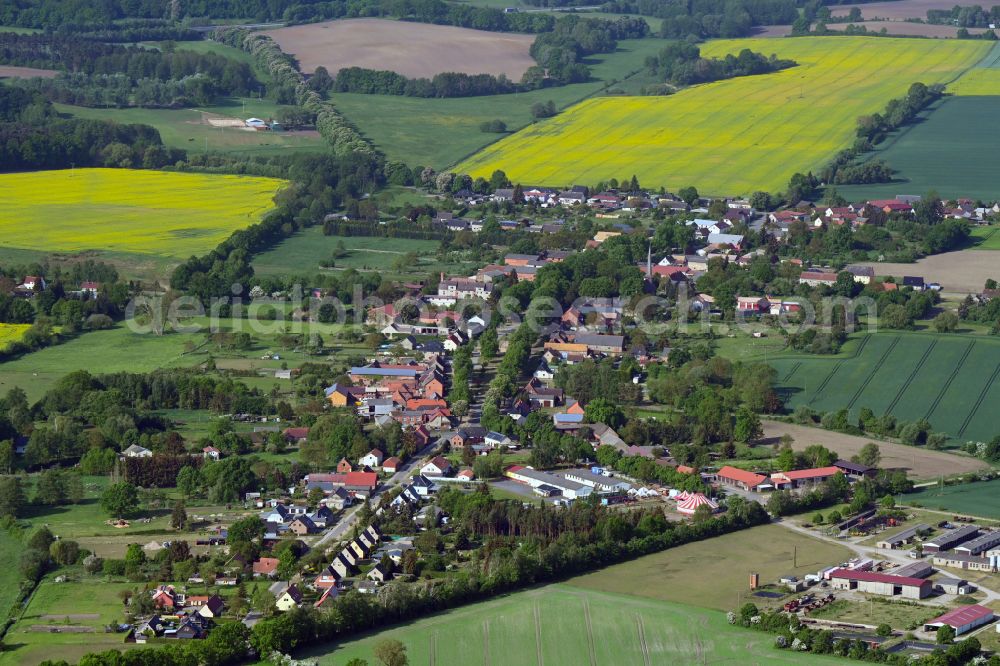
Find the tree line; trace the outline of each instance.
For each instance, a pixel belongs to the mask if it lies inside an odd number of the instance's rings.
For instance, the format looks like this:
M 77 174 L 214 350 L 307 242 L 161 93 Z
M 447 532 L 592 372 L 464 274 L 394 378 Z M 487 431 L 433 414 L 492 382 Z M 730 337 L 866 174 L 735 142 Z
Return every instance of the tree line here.
M 613 0 L 603 5 L 604 11 L 615 13 L 640 14 L 664 19 L 660 29 L 660 36 L 666 38 L 684 38 L 693 37 L 701 39 L 715 37 L 729 38 L 747 36 L 751 34 L 753 26 L 762 25 L 789 24 L 796 20 L 799 14 L 795 0 L 667 0 Z
M 688 85 L 737 77 L 764 74 L 795 66 L 797 63 L 791 60 L 779 59 L 773 54 L 769 57 L 743 48 L 737 56 L 730 54 L 722 59 L 701 57 L 700 50 L 695 44 L 684 42 L 677 42 L 669 45 L 656 56 L 651 56 L 646 59 L 646 65 L 651 73 L 675 85 Z
M 369 69 L 358 67 L 341 68 L 337 73 L 332 89 L 337 92 L 395 95 L 428 98 L 463 97 L 512 93 L 527 89 L 510 80 L 504 75 L 496 76 L 488 74 L 469 74 L 452 72 L 440 73 L 431 78 L 409 78 L 391 71 Z

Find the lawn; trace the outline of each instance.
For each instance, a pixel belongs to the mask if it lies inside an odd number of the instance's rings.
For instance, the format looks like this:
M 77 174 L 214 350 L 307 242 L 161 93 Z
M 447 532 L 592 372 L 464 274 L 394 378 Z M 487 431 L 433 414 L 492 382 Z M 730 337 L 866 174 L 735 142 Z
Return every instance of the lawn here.
M 81 107 L 57 104 L 57 109 L 62 113 L 88 119 L 109 120 L 124 124 L 136 123 L 150 125 L 158 130 L 165 146 L 193 152 L 227 152 L 258 155 L 286 154 L 292 152 L 327 152 L 330 146 L 314 131 L 253 132 L 238 128 L 212 126 L 207 119 L 217 117 L 245 119 L 251 117 L 274 118 L 278 107 L 273 101 L 253 98 L 226 98 L 218 101 L 215 106 L 193 109 L 148 109 L 138 108 L 110 109 Z
M 1000 480 L 965 484 L 960 484 L 940 487 L 936 485 L 922 488 L 915 492 L 899 496 L 896 501 L 909 505 L 918 505 L 925 508 L 965 514 L 981 517 L 1000 519 Z
M 395 638 L 405 643 L 410 664 L 485 664 L 569 666 L 575 664 L 607 665 L 634 664 L 698 664 L 721 663 L 760 664 L 835 664 L 836 658 L 781 652 L 773 648 L 773 636 L 728 625 L 724 613 L 660 601 L 582 589 L 567 585 L 551 585 L 441 613 L 340 644 L 311 649 L 296 657 L 318 658 L 321 665 L 344 664 L 355 657 L 373 662 L 373 645 L 382 638 Z
M 809 537 L 778 525 L 766 525 L 671 549 L 571 579 L 568 585 L 607 592 L 626 594 L 720 610 L 733 609 L 741 601 L 753 600 L 763 606 L 766 600 L 749 597 L 748 581 L 750 572 L 760 573 L 762 583 L 775 583 L 781 575 L 813 573 L 823 568 L 843 562 L 851 556 L 851 551 L 844 547 Z
M 235 231 L 255 223 L 272 205 L 272 198 L 285 181 L 268 178 L 119 169 L 77 169 L 0 175 L 0 188 L 9 194 L 0 200 L 0 229 L 5 246 L 55 252 L 106 250 L 166 256 L 181 259 L 210 250 Z
M 804 405 L 819 411 L 832 411 L 847 408 L 852 419 L 856 419 L 862 407 L 869 407 L 878 415 L 891 412 L 900 421 L 928 420 L 935 431 L 945 432 L 960 443 L 970 440 L 987 441 L 999 433 L 990 406 L 1000 400 L 1000 383 L 995 381 L 1000 372 L 1000 342 L 989 336 L 883 332 L 863 337 L 852 355 L 833 358 L 803 355 L 791 355 L 769 360 L 778 373 L 777 389 L 783 396 L 789 409 Z
M 402 161 L 410 165 L 428 165 L 440 170 L 465 158 L 505 135 L 480 132 L 479 126 L 485 121 L 496 119 L 504 121 L 511 132 L 532 123 L 530 109 L 533 104 L 551 100 L 561 109 L 601 92 L 615 81 L 614 87 L 637 93 L 625 78 L 643 70 L 646 57 L 658 53 L 669 41 L 650 38 L 638 40 L 622 40 L 614 54 L 601 54 L 588 59 L 593 77 L 587 82 L 517 94 L 445 99 L 431 99 L 396 96 L 338 93 L 331 96 L 338 110 L 391 159 Z
M 768 75 L 745 77 L 693 87 L 668 97 L 605 98 L 589 100 L 552 119 L 542 122 L 492 145 L 457 166 L 456 171 L 487 177 L 495 169 L 502 169 L 515 181 L 534 184 L 594 183 L 633 172 L 644 186 L 675 188 L 691 184 L 707 194 L 737 194 L 760 190 L 781 191 L 795 171 L 819 170 L 836 152 L 854 140 L 856 117 L 882 110 L 888 99 L 902 96 L 913 82 L 948 83 L 982 58 L 991 45 L 954 40 L 885 39 L 866 37 L 848 37 L 828 40 L 809 38 L 720 40 L 703 45 L 702 55 L 720 57 L 745 48 L 797 61 L 798 66 Z

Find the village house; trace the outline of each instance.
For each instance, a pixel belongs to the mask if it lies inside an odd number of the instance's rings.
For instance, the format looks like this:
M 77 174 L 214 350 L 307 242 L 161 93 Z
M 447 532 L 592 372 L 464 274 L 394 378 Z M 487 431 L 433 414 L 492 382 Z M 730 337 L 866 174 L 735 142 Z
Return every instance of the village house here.
M 384 458 L 383 452 L 377 449 L 373 449 L 360 458 L 358 463 L 360 466 L 373 468 L 378 467 L 381 465 Z
M 448 460 L 441 456 L 437 456 L 421 468 L 420 472 L 422 475 L 439 476 L 446 476 L 450 474 L 452 470 L 452 467 Z
M 729 466 L 723 466 L 716 474 L 717 481 L 724 485 L 729 485 L 738 487 L 746 491 L 756 491 L 768 481 L 768 477 Z
M 300 606 L 303 598 L 301 593 L 295 584 L 291 584 L 278 596 L 276 597 L 275 606 L 279 611 L 287 612 Z

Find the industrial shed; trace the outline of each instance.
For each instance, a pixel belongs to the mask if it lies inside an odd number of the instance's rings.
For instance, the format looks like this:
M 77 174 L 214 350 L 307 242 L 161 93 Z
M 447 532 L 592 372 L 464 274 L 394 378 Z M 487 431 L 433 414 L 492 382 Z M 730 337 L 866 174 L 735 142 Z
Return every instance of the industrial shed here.
M 867 571 L 838 569 L 830 573 L 831 584 L 835 589 L 848 590 L 856 590 L 861 592 L 886 596 L 898 596 L 914 599 L 921 599 L 930 595 L 932 584 L 929 580 Z
M 925 552 L 936 552 L 945 551 L 955 547 L 979 535 L 979 527 L 975 525 L 965 525 L 945 533 L 931 540 L 924 543 L 923 548 Z
M 895 549 L 911 542 L 921 533 L 930 531 L 931 528 L 925 524 L 920 524 L 899 532 L 894 535 L 886 537 L 881 540 L 876 544 L 879 549 Z

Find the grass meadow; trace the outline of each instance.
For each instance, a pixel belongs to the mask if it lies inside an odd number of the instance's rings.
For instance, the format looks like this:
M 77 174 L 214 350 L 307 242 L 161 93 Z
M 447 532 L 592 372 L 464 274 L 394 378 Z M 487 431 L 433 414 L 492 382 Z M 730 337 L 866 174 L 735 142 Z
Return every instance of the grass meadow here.
M 794 172 L 819 169 L 836 151 L 853 141 L 857 116 L 882 110 L 890 98 L 902 96 L 913 81 L 929 84 L 951 82 L 988 52 L 990 44 L 953 40 L 884 39 L 867 37 L 846 37 L 827 40 L 808 38 L 720 40 L 703 45 L 702 55 L 717 58 L 745 48 L 797 61 L 798 66 L 772 74 L 739 78 L 697 86 L 667 97 L 595 98 L 494 144 L 458 165 L 454 170 L 487 177 L 495 169 L 502 169 L 515 181 L 536 184 L 590 183 L 634 173 L 646 187 L 694 185 L 706 194 L 735 194 L 761 190 L 780 191 Z
M 442 262 L 437 259 L 436 253 L 440 245 L 438 241 L 400 238 L 324 236 L 321 227 L 312 227 L 304 230 L 281 242 L 269 250 L 255 256 L 252 263 L 255 273 L 261 275 L 286 275 L 290 274 L 311 275 L 330 271 L 335 272 L 351 269 L 362 271 L 378 271 L 389 277 L 422 276 L 442 271 L 474 271 L 474 264 L 457 261 Z M 333 268 L 321 268 L 321 262 L 329 261 L 340 242 L 347 251 L 346 256 L 335 258 Z M 418 257 L 416 264 L 402 262 L 408 253 L 416 253 Z
M 974 241 L 977 242 L 975 249 L 988 250 L 1000 250 L 1000 227 L 992 226 L 982 226 L 973 228 L 971 234 Z
M 885 332 L 859 338 L 851 353 L 831 358 L 800 356 L 770 359 L 770 363 L 778 372 L 777 390 L 784 395 L 789 410 L 804 405 L 818 411 L 849 410 L 852 419 L 856 419 L 862 407 L 868 407 L 878 415 L 891 412 L 899 421 L 929 420 L 934 431 L 945 432 L 960 443 L 970 440 L 988 441 L 997 434 L 996 418 L 990 409 L 1000 398 L 1000 341 L 988 336 Z
M 373 645 L 383 638 L 396 638 L 405 644 L 410 664 L 502 664 L 506 666 L 590 664 L 594 666 L 629 664 L 698 664 L 721 663 L 760 664 L 836 664 L 835 658 L 777 651 L 770 635 L 728 625 L 724 613 L 654 600 L 578 588 L 568 585 L 548 585 L 431 616 L 338 644 L 310 649 L 296 657 L 318 659 L 322 666 L 345 664 L 354 657 L 373 661 Z
M 625 594 L 725 611 L 737 607 L 740 601 L 752 600 L 763 606 L 766 600 L 748 597 L 748 581 L 750 572 L 760 573 L 762 583 L 774 583 L 781 575 L 813 573 L 825 567 L 838 564 L 851 556 L 850 550 L 845 547 L 809 537 L 778 525 L 766 525 L 663 551 L 567 580 L 567 585 L 611 593 Z
M 82 118 L 114 121 L 125 124 L 133 123 L 150 125 L 158 130 L 165 146 L 195 153 L 207 152 L 225 152 L 259 155 L 286 154 L 290 152 L 328 152 L 328 145 L 315 131 L 253 132 L 237 128 L 214 127 L 207 122 L 207 118 L 218 117 L 246 119 L 250 117 L 273 118 L 278 108 L 274 101 L 251 98 L 225 98 L 210 107 L 191 109 L 155 109 L 135 108 L 115 109 L 93 108 L 57 104 L 56 108 L 62 113 Z M 202 48 L 193 50 L 212 51 L 217 49 Z
M 909 505 L 917 505 L 927 508 L 973 515 L 980 517 L 1000 519 L 1000 482 L 989 481 L 972 483 L 942 486 L 937 485 L 924 487 L 915 492 L 899 496 L 896 501 Z
M 560 110 L 611 87 L 637 95 L 646 56 L 656 54 L 668 44 L 668 40 L 649 38 L 638 40 L 623 40 L 615 53 L 598 55 L 587 60 L 593 77 L 587 82 L 523 93 L 465 98 L 436 99 L 345 93 L 335 93 L 332 99 L 338 110 L 390 159 L 402 161 L 410 165 L 428 165 L 440 170 L 465 158 L 505 135 L 480 132 L 479 127 L 484 121 L 499 119 L 506 123 L 509 131 L 518 130 L 532 123 L 530 108 L 534 103 L 552 100 Z
M 99 249 L 183 258 L 210 250 L 236 230 L 250 226 L 271 206 L 273 196 L 284 183 L 279 179 L 118 169 L 77 169 L 0 175 L 0 189 L 9 195 L 0 199 L 0 231 L 5 246 L 54 252 L 73 252 Z

